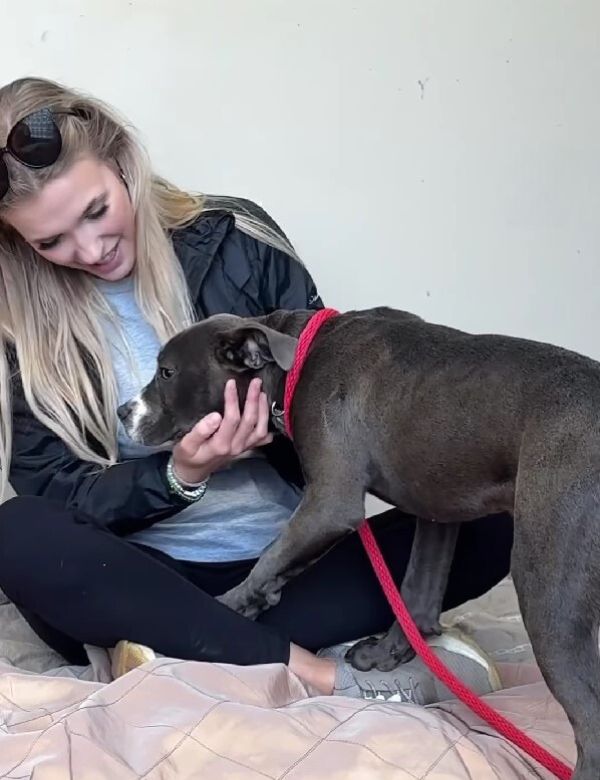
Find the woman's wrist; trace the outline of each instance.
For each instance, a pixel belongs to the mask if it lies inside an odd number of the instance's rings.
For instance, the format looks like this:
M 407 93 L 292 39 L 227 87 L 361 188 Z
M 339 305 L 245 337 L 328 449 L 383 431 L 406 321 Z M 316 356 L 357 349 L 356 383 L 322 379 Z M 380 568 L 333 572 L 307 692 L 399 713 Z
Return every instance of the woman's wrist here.
M 171 457 L 167 463 L 166 476 L 168 485 L 171 493 L 189 503 L 194 503 L 203 498 L 207 488 L 207 480 L 209 476 L 205 471 L 192 470 L 190 475 L 184 472 L 189 481 L 185 480 L 175 469 L 173 458 Z
M 187 467 L 177 462 L 171 457 L 172 470 L 175 477 L 182 486 L 188 488 L 195 488 L 206 482 L 212 473 L 204 467 Z

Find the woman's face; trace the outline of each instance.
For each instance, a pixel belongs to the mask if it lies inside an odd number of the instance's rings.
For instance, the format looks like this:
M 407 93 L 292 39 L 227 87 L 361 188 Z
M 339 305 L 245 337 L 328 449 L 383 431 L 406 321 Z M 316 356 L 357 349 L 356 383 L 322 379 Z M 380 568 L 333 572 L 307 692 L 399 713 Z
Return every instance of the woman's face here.
M 73 164 L 64 174 L 50 181 L 35 195 L 23 201 L 17 206 L 3 213 L 3 217 L 41 257 L 54 264 L 84 271 L 107 281 L 118 281 L 131 274 L 135 261 L 135 216 L 125 183 L 112 168 L 92 158 L 86 157 Z

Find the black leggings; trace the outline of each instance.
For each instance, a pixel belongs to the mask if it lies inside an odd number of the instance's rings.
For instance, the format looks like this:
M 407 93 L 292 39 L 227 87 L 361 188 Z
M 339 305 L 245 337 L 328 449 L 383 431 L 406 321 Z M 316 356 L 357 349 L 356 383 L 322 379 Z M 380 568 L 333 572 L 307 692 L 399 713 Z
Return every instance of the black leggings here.
M 20 497 L 0 505 L 0 588 L 14 602 L 37 634 L 71 663 L 86 663 L 83 643 L 110 648 L 123 638 L 138 642 L 170 657 L 239 664 L 288 663 L 290 641 L 311 650 L 386 630 L 394 620 L 357 535 L 353 533 L 285 587 L 279 604 L 262 614 L 255 623 L 236 614 L 212 598 L 243 580 L 254 561 L 213 564 L 182 562 L 113 534 L 90 520 L 42 498 Z M 505 514 L 462 525 L 444 604 L 446 610 L 484 593 L 508 573 L 512 540 L 512 519 Z M 401 582 L 407 565 L 414 532 L 414 520 L 394 509 L 373 519 L 371 524 L 397 584 Z

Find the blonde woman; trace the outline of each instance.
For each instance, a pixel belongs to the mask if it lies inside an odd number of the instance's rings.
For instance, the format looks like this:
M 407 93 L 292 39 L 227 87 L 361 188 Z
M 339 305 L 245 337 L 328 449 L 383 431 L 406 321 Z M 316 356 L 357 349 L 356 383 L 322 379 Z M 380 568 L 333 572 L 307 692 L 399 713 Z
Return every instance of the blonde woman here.
M 416 660 L 388 674 L 354 672 L 344 661 L 342 651 L 315 651 L 386 629 L 393 620 L 355 536 L 344 541 L 285 589 L 280 604 L 252 622 L 230 611 L 213 598 L 244 579 L 254 561 L 294 511 L 301 492 L 301 478 L 290 445 L 283 440 L 271 443 L 268 406 L 259 386 L 254 385 L 241 412 L 234 386 L 227 387 L 224 416 L 208 415 L 170 452 L 148 450 L 126 439 L 115 410 L 151 377 L 160 344 L 193 321 L 222 311 L 255 316 L 277 309 L 322 306 L 315 285 L 282 231 L 267 214 L 249 201 L 194 196 L 156 177 L 139 142 L 122 118 L 99 101 L 41 79 L 22 79 L 0 89 L 0 333 L 0 465 L 19 496 L 0 506 L 0 585 L 37 633 L 70 662 L 85 663 L 84 643 L 117 649 L 117 673 L 156 651 L 173 657 L 244 664 L 284 662 L 316 693 L 391 697 L 426 703 L 444 695 Z M 501 517 L 495 524 L 473 522 L 462 530 L 445 605 L 450 607 L 483 593 L 507 573 L 512 536 L 511 518 Z M 413 536 L 412 520 L 392 511 L 375 520 L 378 537 L 398 581 L 403 577 Z M 493 664 L 460 639 L 449 647 L 441 637 L 437 651 L 482 692 L 498 687 Z

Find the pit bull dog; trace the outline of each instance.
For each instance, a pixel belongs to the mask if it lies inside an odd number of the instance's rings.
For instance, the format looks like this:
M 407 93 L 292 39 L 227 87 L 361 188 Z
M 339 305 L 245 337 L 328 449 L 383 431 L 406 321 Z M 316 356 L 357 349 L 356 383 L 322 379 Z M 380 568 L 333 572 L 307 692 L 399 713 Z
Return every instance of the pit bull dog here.
M 277 601 L 284 584 L 362 522 L 367 491 L 419 518 L 409 566 L 401 589 L 409 609 L 424 635 L 439 631 L 440 611 L 459 523 L 509 510 L 516 522 L 512 572 L 523 616 L 540 667 L 549 686 L 566 711 L 574 730 L 579 754 L 574 780 L 600 780 L 600 659 L 597 639 L 600 625 L 600 363 L 552 345 L 496 335 L 474 335 L 427 322 L 409 313 L 382 308 L 346 313 L 326 322 L 315 340 L 298 385 L 292 411 L 296 447 L 306 479 L 305 496 L 287 527 L 263 554 L 246 580 L 220 599 L 231 608 L 251 618 Z M 273 426 L 279 429 L 285 377 L 292 364 L 298 337 L 314 312 L 277 312 L 255 319 L 216 315 L 175 336 L 160 353 L 156 375 L 140 394 L 118 410 L 130 437 L 147 445 L 157 445 L 180 438 L 207 412 L 222 411 L 224 382 L 235 377 L 242 402 L 251 379 L 259 376 L 274 411 Z M 383 638 L 360 641 L 349 651 L 348 658 L 356 668 L 389 670 L 410 656 L 409 645 L 396 622 Z

